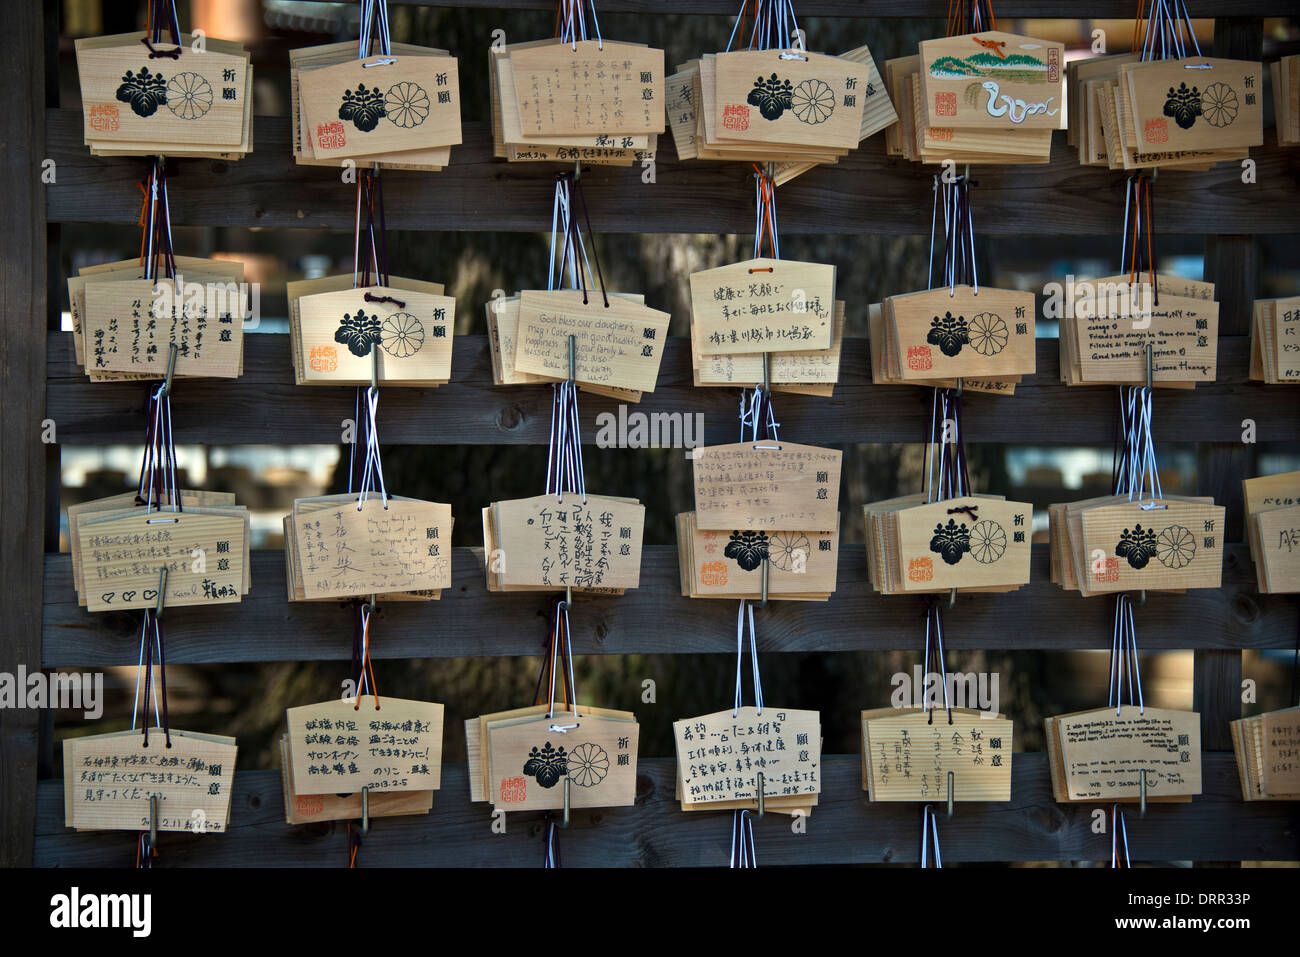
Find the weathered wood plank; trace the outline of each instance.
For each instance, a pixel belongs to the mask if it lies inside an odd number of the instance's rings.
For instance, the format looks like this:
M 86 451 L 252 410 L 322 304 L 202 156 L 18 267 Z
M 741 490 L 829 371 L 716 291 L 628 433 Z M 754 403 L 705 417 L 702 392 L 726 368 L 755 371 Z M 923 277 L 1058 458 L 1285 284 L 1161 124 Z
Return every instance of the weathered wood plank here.
M 801 0 L 796 11 L 800 17 L 876 18 L 947 18 L 950 0 Z M 599 7 L 601 15 L 623 13 L 713 15 L 734 18 L 737 11 L 735 0 L 602 0 Z M 1080 12 L 1078 5 L 1067 0 L 1000 0 L 995 11 L 1004 21 L 1013 18 L 1076 18 Z M 401 5 L 459 8 L 488 8 L 504 10 L 554 10 L 554 4 L 544 0 L 401 0 Z M 1234 0 L 1232 8 L 1237 16 L 1285 15 L 1294 12 L 1286 0 Z M 1090 18 L 1132 18 L 1134 10 L 1132 0 L 1091 0 L 1086 11 Z M 1224 9 L 1220 0 L 1186 0 L 1186 7 L 1192 17 L 1213 17 Z
M 240 604 L 170 609 L 165 616 L 168 662 L 346 660 L 351 654 L 351 620 L 338 603 L 286 603 L 282 552 L 254 551 L 251 593 Z M 545 640 L 547 596 L 486 592 L 479 549 L 456 548 L 453 559 L 453 585 L 438 602 L 381 604 L 375 626 L 374 656 L 385 658 L 539 655 Z M 645 549 L 640 588 L 618 598 L 580 598 L 571 616 L 575 654 L 734 653 L 734 601 L 681 598 L 675 549 L 661 546 Z M 841 546 L 838 588 L 830 603 L 776 601 L 757 616 L 760 646 L 764 653 L 920 649 L 923 598 L 878 596 L 868 589 L 863 546 Z M 961 596 L 955 609 L 944 610 L 948 649 L 1068 650 L 1109 648 L 1113 604 L 1103 598 L 1084 599 L 1049 584 L 1047 548 L 1034 545 L 1031 585 L 1009 594 Z M 1223 588 L 1170 596 L 1151 593 L 1138 619 L 1139 647 L 1144 650 L 1202 648 L 1291 648 L 1297 623 L 1297 606 L 1282 596 L 1257 596 L 1246 546 L 1228 546 Z M 76 606 L 68 555 L 47 555 L 43 666 L 102 667 L 135 663 L 138 655 L 139 613 L 91 614 Z
M 356 414 L 354 389 L 294 386 L 287 335 L 251 334 L 245 337 L 245 373 L 242 379 L 179 381 L 172 395 L 173 424 L 180 441 L 199 440 L 210 444 L 259 442 L 337 444 L 343 420 Z M 383 388 L 379 416 L 382 441 L 397 444 L 546 444 L 550 436 L 551 395 L 545 386 L 493 387 L 486 336 L 457 336 L 451 383 L 436 389 Z M 1115 391 L 1108 386 L 1066 388 L 1059 382 L 1058 341 L 1045 338 L 1037 342 L 1037 375 L 1025 379 L 1012 399 L 966 393 L 963 429 L 969 443 L 1110 445 L 1115 413 Z M 928 390 L 917 387 L 872 385 L 867 340 L 852 337 L 845 340 L 840 381 L 832 399 L 778 394 L 776 402 L 783 428 L 809 443 L 919 441 L 929 423 Z M 1158 390 L 1156 435 L 1170 438 L 1177 423 L 1195 423 L 1195 439 L 1239 443 L 1243 418 L 1255 419 L 1261 440 L 1273 442 L 1300 440 L 1300 422 L 1290 390 L 1247 382 L 1248 342 L 1244 336 L 1220 339 L 1218 381 L 1192 390 Z M 71 333 L 50 334 L 47 412 L 57 423 L 60 442 L 68 446 L 141 442 L 145 386 L 135 383 L 90 383 L 73 361 Z M 669 338 L 657 388 L 628 412 L 704 414 L 706 443 L 734 442 L 736 390 L 692 387 L 687 339 Z M 587 394 L 582 398 L 583 438 L 588 444 L 597 442 L 596 416 L 617 410 L 618 402 Z
M 681 811 L 674 799 L 674 760 L 659 758 L 639 761 L 637 803 L 634 807 L 574 812 L 570 828 L 558 835 L 564 867 L 726 867 L 730 845 L 730 814 Z M 1283 802 L 1242 803 L 1232 754 L 1204 754 L 1204 794 L 1188 805 L 1151 805 L 1146 819 L 1128 816 L 1129 848 L 1134 861 L 1300 859 L 1300 805 Z M 1093 805 L 1057 805 L 1053 800 L 1044 754 L 1015 754 L 1011 802 L 956 805 L 954 820 L 939 823 L 944 862 L 1109 860 L 1110 836 L 1091 832 Z M 788 818 L 775 814 L 754 825 L 756 852 L 760 866 L 917 862 L 920 807 L 914 804 L 870 804 L 861 788 L 860 756 L 842 755 L 825 758 L 823 792 L 803 834 L 793 834 Z M 537 867 L 541 859 L 540 814 L 509 814 L 505 835 L 492 833 L 490 807 L 469 803 L 465 766 L 447 765 L 430 815 L 375 820 L 358 857 L 358 866 Z M 345 822 L 291 828 L 284 821 L 280 772 L 240 771 L 235 775 L 229 832 L 218 835 L 163 834 L 157 867 L 340 866 L 346 855 Z M 40 784 L 35 865 L 125 867 L 134 853 L 130 835 L 122 832 L 77 833 L 63 827 L 62 781 L 52 780 Z
M 297 166 L 291 158 L 287 117 L 255 118 L 256 152 L 241 161 L 177 160 L 170 197 L 174 224 L 354 229 L 354 211 L 337 169 Z M 492 158 L 488 124 L 474 121 L 464 123 L 464 145 L 454 148 L 450 167 L 434 176 L 396 171 L 385 177 L 386 211 L 389 229 L 542 232 L 549 228 L 555 164 L 508 163 Z M 639 169 L 590 167 L 582 180 L 594 229 L 600 232 L 745 233 L 753 229 L 751 170 L 746 163 L 678 162 L 673 148 L 661 140 L 653 184 L 643 184 Z M 876 136 L 836 165 L 815 170 L 780 188 L 781 233 L 921 234 L 927 230 L 932 208 L 932 168 L 884 157 L 883 137 Z M 975 220 L 977 232 L 990 235 L 1114 234 L 1123 217 L 1125 179 L 1105 169 L 1081 166 L 1058 132 L 1051 165 L 981 168 Z M 1257 163 L 1257 184 L 1243 185 L 1235 166 L 1204 172 L 1183 171 L 1159 182 L 1159 229 L 1167 233 L 1287 233 L 1300 215 L 1300 194 L 1292 187 L 1300 173 L 1300 151 L 1279 149 L 1269 133 L 1269 143 L 1251 152 Z M 141 165 L 137 158 L 95 158 L 84 147 L 80 111 L 51 109 L 47 115 L 50 154 L 58 163 L 58 184 L 48 191 L 47 216 L 53 222 L 137 222 Z
M 0 636 L 0 672 L 15 674 L 20 665 L 33 670 L 39 666 L 41 647 L 39 603 L 42 595 L 46 447 L 41 442 L 47 337 L 45 189 L 41 181 L 46 139 L 42 111 L 46 103 L 43 3 L 27 2 L 6 8 L 3 60 L 7 107 L 0 116 L 0 178 L 6 185 L 4 202 L 0 204 L 0 409 L 0 602 L 6 609 L 6 624 Z M 0 711 L 0 867 L 30 865 L 36 794 L 39 711 L 9 708 Z

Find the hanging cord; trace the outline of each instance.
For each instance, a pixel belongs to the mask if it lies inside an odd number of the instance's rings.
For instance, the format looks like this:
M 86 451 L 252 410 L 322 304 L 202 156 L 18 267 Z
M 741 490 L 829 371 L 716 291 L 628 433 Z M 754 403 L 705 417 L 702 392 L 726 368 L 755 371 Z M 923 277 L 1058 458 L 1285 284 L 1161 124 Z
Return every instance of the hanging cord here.
M 356 221 L 354 240 L 354 289 L 371 286 L 372 269 L 376 283 L 386 287 L 391 279 L 388 271 L 382 179 L 379 169 L 364 170 L 358 178 Z M 377 423 L 379 395 L 377 375 L 372 371 L 372 384 L 368 387 L 358 387 L 356 399 L 358 413 L 350 462 L 349 492 L 357 492 L 357 508 L 360 512 L 368 498 L 377 488 L 385 509 L 389 508 L 389 499 L 383 474 Z M 373 316 L 359 331 L 369 346 L 372 363 L 376 362 L 380 345 L 379 322 Z M 358 472 L 355 446 L 364 438 L 365 454 Z M 376 296 L 367 290 L 364 297 L 368 302 L 397 301 L 387 296 Z M 366 211 L 364 229 L 362 222 L 362 209 Z M 363 310 L 358 309 L 358 322 Z
M 168 58 L 179 60 L 183 50 L 178 19 L 174 0 L 152 0 L 149 6 L 145 37 L 140 40 L 149 49 L 149 59 Z M 175 49 L 171 50 L 159 50 L 155 45 L 161 43 L 164 24 L 165 23 Z
M 364 59 L 372 55 L 391 56 L 391 43 L 386 0 L 362 0 L 360 21 L 358 59 Z
M 942 863 L 937 826 L 937 815 L 930 804 L 923 805 L 920 864 L 920 868 L 942 868 Z M 933 844 L 933 864 L 929 863 L 928 851 L 931 843 Z
M 1109 670 L 1109 689 L 1108 706 L 1114 706 L 1119 716 L 1126 697 L 1128 706 L 1138 705 L 1140 715 L 1145 711 L 1136 641 L 1135 623 L 1131 600 L 1126 592 L 1116 595 L 1113 619 L 1113 634 Z
M 763 258 L 764 242 L 766 238 L 770 258 L 780 260 L 779 234 L 775 203 L 775 186 L 770 163 L 766 169 L 754 163 L 756 221 L 753 254 L 754 259 Z M 741 442 L 747 441 L 745 431 L 748 426 L 750 433 L 749 441 L 778 440 L 779 423 L 775 419 L 770 382 L 757 383 L 751 392 L 742 389 L 740 399 Z M 765 379 L 768 361 L 765 354 L 763 359 Z M 757 271 L 770 271 L 771 267 L 761 269 L 750 269 L 751 274 Z
M 752 8 L 753 24 L 745 42 L 747 12 L 751 4 L 751 0 L 743 0 L 738 12 L 724 52 L 730 52 L 739 35 L 750 51 L 776 50 L 787 51 L 803 49 L 796 45 L 801 35 L 791 0 L 752 0 Z M 797 53 L 783 52 L 782 59 L 807 59 Z
M 949 725 L 953 723 L 951 704 L 949 700 L 945 650 L 943 640 L 942 611 L 937 598 L 931 597 L 927 603 L 923 682 L 927 681 L 932 673 L 937 674 L 942 690 L 944 707 L 946 711 Z M 933 703 L 931 694 L 925 693 L 923 697 L 923 707 L 927 716 L 927 724 L 933 724 Z
M 969 495 L 970 486 L 967 461 L 961 427 L 962 411 L 962 394 L 954 389 L 934 388 L 932 392 L 932 408 L 925 452 L 926 492 L 926 504 Z
M 362 837 L 359 827 L 354 829 L 352 821 L 347 821 L 348 868 L 351 869 L 355 868 L 359 850 L 362 844 Z
M 586 12 L 581 0 L 561 0 L 557 9 L 557 37 L 563 42 L 570 43 L 575 51 L 579 42 L 589 40 L 586 22 Z M 595 32 L 599 50 L 603 50 L 603 40 L 600 30 L 594 0 L 590 0 L 590 9 L 592 25 Z
M 1137 283 L 1142 272 L 1147 272 L 1150 283 L 1153 306 L 1159 306 L 1159 293 L 1156 272 L 1155 235 L 1153 204 L 1153 181 L 1147 174 L 1140 172 L 1129 177 L 1127 181 L 1124 226 L 1124 243 L 1121 260 L 1121 269 L 1129 274 L 1130 285 Z
M 1112 809 L 1112 845 L 1111 868 L 1132 868 L 1128 845 L 1125 813 L 1116 802 Z M 1122 859 L 1119 853 L 1122 845 Z
M 737 652 L 733 718 L 738 715 L 743 703 L 742 686 L 742 670 L 746 613 L 748 617 L 748 626 L 752 679 L 755 705 L 758 716 L 763 712 L 763 696 L 757 654 L 753 608 L 748 599 L 741 599 L 739 603 L 737 625 Z
M 730 863 L 731 868 L 757 868 L 753 831 L 752 817 L 749 810 L 737 810 L 733 812 Z
M 553 604 L 549 634 L 548 651 L 540 668 L 534 696 L 534 704 L 548 703 L 547 719 L 555 719 L 556 673 L 560 673 L 560 695 L 563 712 L 578 715 L 572 654 L 569 636 L 568 603 L 566 599 L 557 599 Z M 545 814 L 543 828 L 543 868 L 557 868 L 561 866 L 556 823 L 550 811 Z M 547 730 L 565 735 L 579 725 L 559 725 L 552 723 Z
M 951 37 L 997 29 L 996 19 L 993 14 L 991 0 L 950 0 L 947 18 L 947 35 Z
M 356 704 L 354 710 L 359 710 L 361 698 L 366 695 L 374 696 L 376 710 L 380 710 L 379 694 L 374 676 L 371 649 L 371 635 L 370 628 L 373 617 L 373 607 L 369 602 L 358 603 L 355 609 L 351 674 L 356 695 Z

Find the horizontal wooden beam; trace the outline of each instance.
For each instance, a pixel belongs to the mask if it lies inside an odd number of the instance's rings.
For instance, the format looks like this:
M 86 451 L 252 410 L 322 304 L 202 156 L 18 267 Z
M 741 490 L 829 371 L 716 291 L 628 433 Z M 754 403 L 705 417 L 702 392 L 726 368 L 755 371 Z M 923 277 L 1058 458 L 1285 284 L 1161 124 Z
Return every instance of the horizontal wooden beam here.
M 1203 794 L 1188 804 L 1152 805 L 1144 820 L 1131 808 L 1127 820 L 1129 849 L 1134 862 L 1190 860 L 1294 860 L 1300 858 L 1300 806 L 1293 802 L 1242 802 L 1233 755 L 1210 751 L 1203 755 Z M 730 852 L 730 815 L 726 812 L 682 812 L 674 798 L 674 759 L 639 760 L 636 806 L 575 812 L 570 827 L 557 837 L 564 867 L 723 867 Z M 1094 805 L 1055 804 L 1045 754 L 1019 753 L 1012 760 L 1012 800 L 1001 803 L 957 803 L 953 820 L 939 822 L 944 863 L 1006 861 L 1109 861 L 1110 835 L 1092 833 Z M 859 755 L 826 756 L 822 792 L 803 834 L 793 834 L 789 818 L 774 814 L 754 826 L 758 865 L 913 863 L 919 859 L 919 805 L 869 802 L 862 788 Z M 540 813 L 508 815 L 505 835 L 493 833 L 490 805 L 469 803 L 466 766 L 447 765 L 431 814 L 375 820 L 357 859 L 360 867 L 537 867 L 542 857 Z M 239 771 L 235 774 L 229 829 L 224 835 L 162 834 L 156 867 L 340 866 L 347 853 L 346 822 L 291 827 L 285 823 L 281 775 L 278 770 Z M 76 832 L 64 827 L 62 781 L 50 779 L 39 784 L 35 847 L 35 866 L 124 867 L 134 854 L 131 835 L 123 832 Z
M 172 395 L 173 424 L 179 442 L 230 443 L 339 443 L 342 419 L 355 416 L 355 391 L 348 387 L 295 387 L 286 334 L 248 334 L 245 339 L 245 373 L 240 379 L 179 381 Z M 436 389 L 383 388 L 379 414 L 380 435 L 386 444 L 546 444 L 549 439 L 551 395 L 545 386 L 493 387 L 486 336 L 456 336 L 451 383 Z M 1110 387 L 1064 387 L 1058 380 L 1058 341 L 1041 338 L 1037 343 L 1037 375 L 1025 379 L 1011 398 L 966 393 L 962 431 L 969 443 L 1108 445 L 1114 428 L 1115 390 Z M 920 441 L 928 428 L 929 390 L 916 387 L 871 385 L 868 341 L 856 337 L 845 341 L 839 384 L 832 399 L 779 394 L 775 400 L 784 433 L 809 443 L 835 443 Z M 1244 336 L 1220 339 L 1218 382 L 1188 390 L 1160 390 L 1156 402 L 1156 436 L 1173 441 L 1187 428 L 1198 441 L 1241 442 L 1243 418 L 1253 419 L 1260 443 L 1300 440 L 1294 390 L 1246 381 L 1248 341 Z M 143 431 L 142 402 L 146 387 L 136 383 L 90 383 L 73 359 L 71 333 L 50 333 L 46 414 L 55 421 L 60 444 L 79 446 L 140 442 Z M 736 389 L 692 387 L 689 341 L 675 336 L 668 340 L 657 389 L 627 411 L 684 415 L 704 414 L 706 443 L 734 442 L 736 423 Z M 617 401 L 587 394 L 582 398 L 583 438 L 588 444 L 598 441 L 597 415 L 619 411 Z
M 168 183 L 173 224 L 355 229 L 355 188 L 343 183 L 338 169 L 298 166 L 292 161 L 286 117 L 255 117 L 256 151 L 239 163 L 179 159 Z M 488 124 L 466 120 L 463 145 L 453 148 L 451 166 L 437 174 L 394 172 L 385 177 L 387 224 L 392 230 L 549 231 L 556 163 L 509 163 L 493 158 Z M 653 183 L 644 183 L 641 169 L 587 167 L 582 180 L 595 231 L 620 233 L 750 233 L 755 219 L 750 165 L 742 163 L 678 162 L 668 134 L 660 139 Z M 811 171 L 779 189 L 780 226 L 784 234 L 921 234 L 929 231 L 933 201 L 932 168 L 884 157 L 883 136 L 876 136 L 836 165 Z M 1124 174 L 1078 164 L 1077 155 L 1057 133 L 1051 165 L 980 168 L 973 221 L 978 232 L 990 235 L 1115 235 L 1124 219 Z M 1206 172 L 1179 171 L 1160 181 L 1159 210 L 1161 233 L 1291 233 L 1300 214 L 1300 151 L 1283 149 L 1271 144 L 1251 151 L 1257 165 L 1257 182 L 1246 186 L 1232 163 Z M 50 222 L 138 222 L 143 159 L 91 157 L 84 144 L 81 111 L 47 110 L 49 155 L 56 161 L 57 181 L 46 190 Z M 480 69 L 479 58 L 465 58 L 463 70 Z
M 168 663 L 347 659 L 351 653 L 351 619 L 339 602 L 287 603 L 282 551 L 253 552 L 252 590 L 241 603 L 166 610 L 166 646 Z M 382 603 L 375 624 L 374 657 L 421 658 L 536 655 L 544 649 L 548 595 L 486 592 L 481 549 L 456 548 L 453 557 L 453 584 L 436 603 Z M 575 654 L 665 654 L 734 653 L 735 602 L 681 597 L 676 550 L 656 545 L 644 551 L 640 587 L 620 597 L 579 598 L 571 617 Z M 758 640 L 764 653 L 921 649 L 924 598 L 875 595 L 866 582 L 865 549 L 859 544 L 840 548 L 837 591 L 829 602 L 776 601 L 759 615 Z M 1227 547 L 1222 588 L 1194 590 L 1182 595 L 1149 594 L 1147 605 L 1136 612 L 1140 650 L 1207 648 L 1290 648 L 1297 630 L 1297 605 L 1284 597 L 1257 595 L 1247 547 L 1233 544 Z M 956 608 L 944 611 L 948 649 L 1074 650 L 1110 647 L 1113 602 L 1104 597 L 1084 599 L 1048 582 L 1048 547 L 1035 545 L 1031 584 L 1013 593 L 960 596 Z M 90 613 L 76 605 L 68 554 L 46 556 L 42 667 L 96 668 L 135 663 L 139 654 L 139 612 Z
M 800 0 L 795 10 L 801 20 L 810 17 L 864 18 L 947 18 L 950 0 Z M 1131 19 L 1134 12 L 1133 0 L 1090 0 L 1085 12 L 1069 0 L 999 0 L 995 11 L 1003 23 L 1013 18 L 1076 18 L 1083 11 L 1092 19 Z M 599 14 L 691 14 L 735 17 L 738 7 L 736 0 L 600 0 Z M 554 3 L 547 0 L 394 0 L 394 4 L 454 8 L 488 8 L 506 10 L 554 10 Z M 1231 9 L 1233 17 L 1288 15 L 1294 10 L 1285 0 L 1235 0 Z M 1209 18 L 1222 15 L 1225 8 L 1220 0 L 1186 0 L 1186 8 L 1192 17 Z

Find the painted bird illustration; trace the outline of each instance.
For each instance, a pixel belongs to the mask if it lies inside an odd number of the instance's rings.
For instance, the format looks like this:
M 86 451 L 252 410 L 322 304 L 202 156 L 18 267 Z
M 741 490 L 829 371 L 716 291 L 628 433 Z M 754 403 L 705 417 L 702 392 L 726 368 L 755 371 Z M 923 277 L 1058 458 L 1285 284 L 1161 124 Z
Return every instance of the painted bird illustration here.
M 971 37 L 977 44 L 985 48 L 997 56 L 1002 59 L 1006 59 L 1006 55 L 1002 49 L 1006 45 L 1005 41 L 984 40 L 977 37 Z

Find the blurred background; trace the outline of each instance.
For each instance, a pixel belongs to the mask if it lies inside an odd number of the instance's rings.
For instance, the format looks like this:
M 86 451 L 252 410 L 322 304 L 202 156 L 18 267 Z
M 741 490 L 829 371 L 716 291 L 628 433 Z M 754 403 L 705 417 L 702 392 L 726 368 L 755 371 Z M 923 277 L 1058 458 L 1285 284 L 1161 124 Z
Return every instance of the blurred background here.
M 334 697 L 347 674 L 345 662 L 173 665 L 167 671 L 173 725 L 238 736 L 240 769 L 277 767 L 284 708 Z M 642 757 L 672 756 L 672 720 L 730 704 L 735 663 L 727 655 L 611 656 L 579 657 L 576 667 L 583 702 L 638 711 Z M 265 444 L 218 446 L 183 444 L 177 452 L 184 487 L 231 491 L 252 513 L 254 548 L 281 548 L 281 520 L 295 498 L 347 489 L 338 447 Z M 276 0 L 180 0 L 182 28 L 244 43 L 256 64 L 255 115 L 288 114 L 288 50 L 357 37 L 357 4 Z M 457 333 L 485 334 L 482 305 L 497 288 L 511 290 L 544 282 L 550 234 L 397 232 L 387 242 L 393 274 L 444 282 L 458 301 Z M 453 505 L 457 546 L 481 545 L 477 510 L 490 501 L 536 494 L 545 469 L 545 448 L 477 446 L 386 447 L 383 457 L 389 489 Z M 887 703 L 891 675 L 919 664 L 923 635 L 918 621 L 916 649 L 899 653 L 767 654 L 761 659 L 765 698 L 790 707 L 821 709 L 827 753 L 859 752 L 858 710 Z M 260 333 L 287 332 L 285 282 L 352 270 L 352 234 L 318 229 L 177 228 L 173 235 L 177 253 L 243 260 L 246 279 L 262 285 Z M 1001 710 L 1016 719 L 1016 750 L 1043 750 L 1041 717 L 1099 705 L 1106 699 L 1105 652 L 1008 653 L 993 650 L 949 654 L 949 671 L 1000 673 Z M 384 693 L 446 703 L 445 761 L 465 761 L 461 719 L 528 703 L 541 659 L 534 657 L 378 661 L 375 665 Z M 1088 447 L 970 444 L 973 487 L 1035 504 L 1035 541 L 1046 541 L 1046 505 L 1110 492 L 1111 435 Z M 749 236 L 604 234 L 597 241 L 610 288 L 645 292 L 647 304 L 673 314 L 672 335 L 688 334 L 688 273 L 748 256 Z M 911 236 L 787 236 L 783 256 L 839 264 L 839 297 L 848 302 L 847 335 L 865 337 L 867 305 L 886 295 L 925 287 L 928 235 Z M 390 12 L 392 39 L 446 48 L 459 56 L 464 118 L 488 116 L 486 49 L 499 28 L 511 43 L 553 35 L 554 16 L 543 12 L 441 9 L 393 4 Z M 993 285 L 1039 291 L 1048 281 L 1116 273 L 1118 245 L 1107 237 L 1071 236 L 1064 217 L 1061 236 L 980 237 L 980 276 Z M 675 450 L 603 450 L 587 447 L 588 486 L 610 494 L 636 496 L 648 505 L 645 545 L 672 545 L 672 516 L 693 506 L 686 461 Z M 863 542 L 862 504 L 920 488 L 920 444 L 861 444 L 843 448 L 842 541 Z M 607 15 L 600 18 L 603 35 L 664 47 L 669 65 L 724 47 L 732 24 L 727 17 Z M 877 63 L 916 52 L 917 41 L 944 33 L 941 21 L 802 19 L 809 49 L 838 53 L 868 42 Z M 80 108 L 73 39 L 141 29 L 145 3 L 63 0 L 59 48 L 60 106 Z M 138 479 L 139 446 L 62 449 L 62 506 L 121 492 Z M 67 223 L 60 232 L 62 272 L 137 255 L 140 234 L 134 227 Z M 1133 21 L 1001 20 L 1000 29 L 1065 42 L 1071 58 L 1091 56 L 1093 30 L 1104 29 L 1109 53 L 1127 50 Z M 1144 654 L 1141 669 L 1149 706 L 1189 708 L 1192 700 L 1192 652 Z M 1300 293 L 1300 236 L 1258 236 L 1259 298 Z M 135 669 L 110 671 L 104 718 L 89 727 L 78 711 L 58 714 L 54 737 L 129 728 Z M 1291 654 L 1245 652 L 1242 674 L 1259 682 L 1258 711 L 1288 705 Z M 1197 450 L 1157 420 L 1162 485 L 1169 494 L 1195 491 Z M 1161 234 L 1159 272 L 1201 279 L 1204 237 Z M 1295 20 L 1266 20 L 1264 60 L 1300 51 L 1300 28 Z M 1260 443 L 1253 475 L 1300 469 L 1300 450 Z M 658 706 L 640 705 L 641 682 L 656 681 Z M 352 620 L 340 610 L 337 642 L 349 648 Z M 1202 49 L 1212 41 L 1213 20 L 1195 22 Z M 1037 335 L 1056 338 L 1055 323 L 1039 320 Z M 262 439 L 274 439 L 274 417 L 269 413 Z M 352 202 L 351 187 L 339 186 L 338 203 Z M 548 210 L 538 210 L 538 228 L 549 229 Z M 67 549 L 65 513 L 60 544 Z

